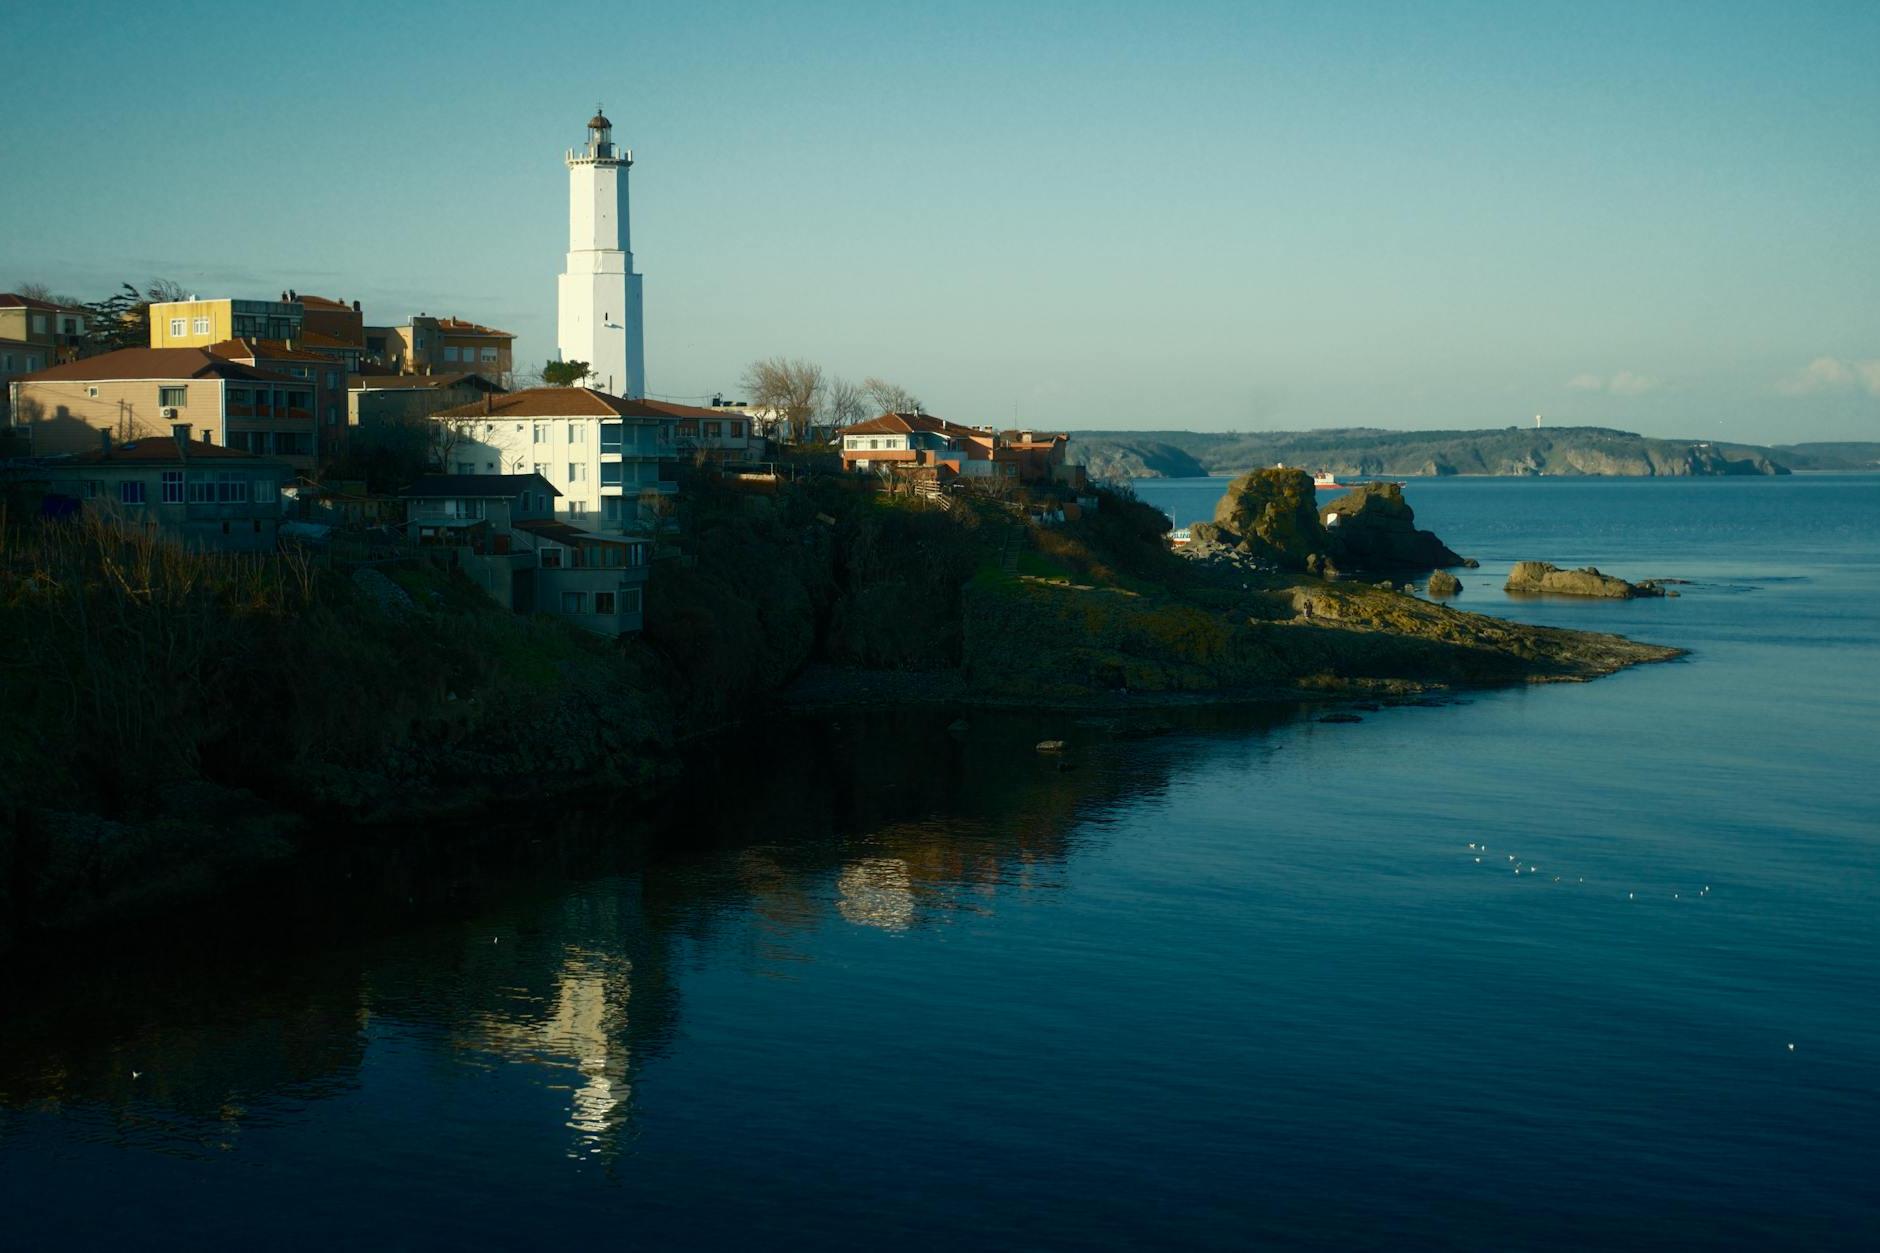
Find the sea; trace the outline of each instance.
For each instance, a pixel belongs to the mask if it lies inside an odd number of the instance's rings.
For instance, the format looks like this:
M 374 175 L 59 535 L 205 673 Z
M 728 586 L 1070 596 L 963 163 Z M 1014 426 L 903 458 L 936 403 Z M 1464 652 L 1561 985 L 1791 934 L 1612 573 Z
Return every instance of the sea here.
M 1483 1249 L 1880 1248 L 1880 475 L 1779 478 L 1410 480 L 1417 521 L 1477 560 L 1457 604 L 1477 612 L 1676 645 L 1686 656 L 1595 681 L 1467 693 L 1441 707 L 1384 707 L 1343 724 L 1291 705 L 1110 716 L 899 710 L 765 721 L 696 747 L 686 788 L 660 811 L 604 799 L 564 811 L 493 814 L 444 832 L 334 833 L 332 857 L 188 917 L 17 952 L 0 973 L 0 1247 L 78 1248 Z M 1667 600 L 1515 599 L 1500 589 L 1510 564 L 1527 558 L 1679 582 Z M 1225 480 L 1140 481 L 1135 490 L 1183 524 L 1209 517 Z

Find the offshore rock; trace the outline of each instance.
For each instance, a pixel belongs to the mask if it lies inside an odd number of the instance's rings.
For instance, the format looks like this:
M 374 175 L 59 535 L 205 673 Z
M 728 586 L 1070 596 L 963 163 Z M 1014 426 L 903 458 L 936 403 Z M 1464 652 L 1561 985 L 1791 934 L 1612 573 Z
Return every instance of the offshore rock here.
M 1654 582 L 1632 583 L 1590 567 L 1566 571 L 1546 562 L 1523 561 L 1514 566 L 1505 585 L 1505 591 L 1520 593 L 1541 593 L 1617 599 L 1664 596 L 1665 589 Z
M 1310 557 L 1328 552 L 1332 546 L 1319 517 L 1312 477 L 1300 469 L 1273 468 L 1252 470 L 1234 479 L 1215 508 L 1214 527 L 1235 537 L 1240 548 L 1265 556 L 1286 570 L 1306 571 Z
M 1463 564 L 1463 559 L 1431 532 L 1415 528 L 1413 510 L 1404 499 L 1401 483 L 1372 483 L 1359 486 L 1325 507 L 1326 527 L 1338 545 L 1338 555 L 1345 565 L 1374 570 L 1424 570 Z
M 1456 576 L 1445 571 L 1437 570 L 1429 576 L 1427 586 L 1429 594 L 1433 596 L 1446 597 L 1458 595 L 1462 590 L 1462 584 Z

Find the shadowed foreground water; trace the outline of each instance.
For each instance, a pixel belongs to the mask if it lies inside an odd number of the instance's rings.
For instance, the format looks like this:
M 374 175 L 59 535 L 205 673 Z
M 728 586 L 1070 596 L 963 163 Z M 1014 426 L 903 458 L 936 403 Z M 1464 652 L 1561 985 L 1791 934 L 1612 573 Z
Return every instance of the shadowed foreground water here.
M 0 1191 L 8 1246 L 514 1247 L 583 1239 L 621 1247 L 1118 1247 L 1141 1245 L 1864 1247 L 1880 1239 L 1880 810 L 1873 791 L 1880 692 L 1880 479 L 1411 484 L 1420 521 L 1484 563 L 1467 577 L 1466 607 L 1685 645 L 1693 657 L 1587 684 L 1471 695 L 1470 704 L 1368 712 L 1360 725 L 1322 725 L 1292 712 L 1148 714 L 1109 725 L 1054 715 L 996 718 L 885 714 L 763 726 L 702 751 L 697 785 L 675 814 L 642 827 L 609 810 L 491 823 L 500 833 L 432 832 L 406 846 L 340 849 L 268 900 L 238 903 L 194 922 L 13 963 L 0 1000 Z M 1695 580 L 1676 601 L 1511 602 L 1493 588 L 1523 557 Z M 1144 487 L 1179 512 L 1219 484 Z M 1047 734 L 1075 745 L 1063 763 L 1030 750 Z

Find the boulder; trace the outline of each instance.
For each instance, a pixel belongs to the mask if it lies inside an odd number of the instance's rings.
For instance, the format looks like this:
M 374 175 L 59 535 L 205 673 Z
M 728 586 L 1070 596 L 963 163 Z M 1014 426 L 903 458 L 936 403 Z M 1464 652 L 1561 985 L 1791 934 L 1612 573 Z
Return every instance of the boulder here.
M 1626 598 L 1664 596 L 1664 588 L 1655 584 L 1645 583 L 1635 584 L 1618 577 L 1605 574 L 1593 567 L 1565 571 L 1547 562 L 1526 561 L 1515 564 L 1504 587 L 1507 592 L 1539 593 L 1606 598 Z
M 1463 559 L 1429 531 L 1419 530 L 1414 524 L 1414 512 L 1404 498 L 1402 484 L 1387 482 L 1363 484 L 1325 506 L 1325 525 L 1336 542 L 1336 556 L 1345 566 L 1373 570 L 1424 570 L 1463 564 Z
M 1462 590 L 1462 584 L 1457 577 L 1443 570 L 1437 570 L 1429 576 L 1427 587 L 1430 596 L 1446 597 L 1458 595 Z
M 1250 471 L 1234 479 L 1215 508 L 1214 526 L 1239 537 L 1239 548 L 1262 555 L 1287 570 L 1305 570 L 1311 555 L 1326 552 L 1332 547 L 1318 516 L 1316 497 L 1311 476 L 1302 470 L 1275 468 Z

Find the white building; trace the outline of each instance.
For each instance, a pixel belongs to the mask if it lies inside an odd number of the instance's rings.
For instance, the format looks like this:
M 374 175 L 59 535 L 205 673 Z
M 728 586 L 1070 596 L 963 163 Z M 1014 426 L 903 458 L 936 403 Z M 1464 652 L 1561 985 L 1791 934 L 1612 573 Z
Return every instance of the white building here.
M 643 337 L 642 276 L 633 271 L 629 223 L 628 172 L 632 164 L 631 152 L 612 143 L 610 121 L 598 110 L 589 123 L 586 147 L 565 153 L 570 174 L 570 241 L 564 273 L 559 278 L 558 347 L 560 360 L 588 362 L 592 381 L 601 392 L 637 399 L 645 394 Z
M 531 389 L 497 396 L 435 414 L 439 458 L 446 474 L 539 474 L 561 493 L 555 504 L 555 517 L 578 527 L 610 533 L 646 535 L 665 529 L 677 483 L 661 471 L 675 462 L 675 417 L 641 402 L 619 398 L 589 387 Z

